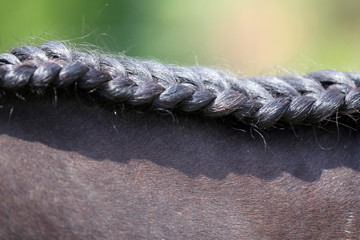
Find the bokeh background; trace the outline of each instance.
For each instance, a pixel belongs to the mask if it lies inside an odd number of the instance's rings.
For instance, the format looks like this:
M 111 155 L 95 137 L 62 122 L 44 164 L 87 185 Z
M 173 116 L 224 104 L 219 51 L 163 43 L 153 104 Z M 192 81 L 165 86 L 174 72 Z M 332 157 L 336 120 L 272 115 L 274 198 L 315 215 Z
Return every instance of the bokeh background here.
M 123 52 L 130 56 L 158 59 L 164 62 L 188 65 L 214 65 L 228 68 L 246 75 L 274 73 L 290 71 L 304 72 L 327 68 L 333 68 L 346 71 L 360 71 L 360 0 L 354 0 L 235 0 L 147 0 L 122 0 L 63 0 L 59 1 L 39 0 L 24 1 L 12 0 L 0 0 L 0 47 L 2 51 L 23 43 L 39 43 L 49 40 L 65 40 L 78 44 L 89 43 L 114 53 Z

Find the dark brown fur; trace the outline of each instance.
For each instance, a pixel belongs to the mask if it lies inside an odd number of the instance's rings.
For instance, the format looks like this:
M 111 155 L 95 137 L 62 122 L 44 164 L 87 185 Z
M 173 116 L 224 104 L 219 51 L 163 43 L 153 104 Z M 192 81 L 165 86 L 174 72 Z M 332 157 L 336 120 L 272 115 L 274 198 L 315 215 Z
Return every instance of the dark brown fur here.
M 169 115 L 161 116 L 152 112 L 118 111 L 116 115 L 107 109 L 91 105 L 87 106 L 75 97 L 59 98 L 57 109 L 52 103 L 51 98 L 40 98 L 8 101 L 0 111 L 0 239 L 357 239 L 360 234 L 360 134 L 349 129 L 340 128 L 340 136 L 337 142 L 337 132 L 329 133 L 308 126 L 296 128 L 297 136 L 290 130 L 272 130 L 267 132 L 267 148 L 259 136 L 254 139 L 249 134 L 233 129 L 219 120 L 210 120 L 180 114 L 175 123 Z M 320 146 L 335 147 L 328 151 L 322 150 Z

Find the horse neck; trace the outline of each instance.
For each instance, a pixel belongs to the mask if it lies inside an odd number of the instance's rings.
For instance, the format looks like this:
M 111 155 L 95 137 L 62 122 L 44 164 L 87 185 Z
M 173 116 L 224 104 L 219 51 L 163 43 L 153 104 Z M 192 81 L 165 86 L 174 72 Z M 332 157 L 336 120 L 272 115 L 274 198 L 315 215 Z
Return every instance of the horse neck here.
M 6 208 L 0 209 L 0 224 L 8 226 L 4 216 L 21 219 L 21 225 L 13 221 L 11 227 L 32 236 L 46 235 L 51 227 L 54 235 L 89 237 L 90 236 L 108 237 L 185 236 L 193 238 L 216 238 L 226 235 L 233 239 L 267 237 L 280 238 L 294 236 L 326 238 L 330 236 L 345 236 L 345 229 L 353 233 L 354 223 L 346 225 L 350 215 L 359 222 L 358 203 L 360 192 L 356 183 L 360 182 L 358 157 L 359 135 L 349 129 L 340 127 L 339 131 L 328 133 L 309 127 L 299 127 L 294 130 L 272 130 L 260 133 L 265 136 L 266 146 L 261 136 L 235 129 L 219 120 L 211 120 L 183 114 L 159 114 L 155 112 L 142 112 L 115 107 L 105 108 L 95 104 L 86 104 L 75 96 L 59 97 L 55 108 L 52 97 L 36 98 L 23 100 L 14 98 L 4 104 L 0 112 L 0 144 L 2 151 L 0 157 L 0 191 L 4 193 L 0 199 Z M 10 229 L 5 228 L 1 233 L 5 236 L 12 236 Z M 304 216 L 300 223 L 296 215 L 300 211 Z M 291 228 L 284 229 L 284 223 Z M 38 229 L 37 233 L 28 229 Z M 324 146 L 331 150 L 323 150 Z

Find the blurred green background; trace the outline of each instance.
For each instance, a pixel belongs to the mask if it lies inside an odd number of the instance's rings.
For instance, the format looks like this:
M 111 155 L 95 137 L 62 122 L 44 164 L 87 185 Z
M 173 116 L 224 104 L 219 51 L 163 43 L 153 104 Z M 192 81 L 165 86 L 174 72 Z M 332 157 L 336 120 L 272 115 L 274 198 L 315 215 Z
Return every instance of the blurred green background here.
M 129 56 L 150 57 L 166 62 L 188 65 L 198 64 L 224 67 L 247 74 L 254 74 L 284 71 L 296 71 L 303 72 L 325 68 L 358 71 L 360 64 L 360 0 L 295 0 L 291 1 L 283 0 L 196 0 L 142 0 L 123 1 L 109 0 L 81 0 L 77 1 L 71 0 L 51 1 L 47 0 L 17 1 L 0 0 L 0 47 L 2 51 L 23 43 L 39 43 L 49 40 L 68 40 L 72 43 L 90 43 L 112 52 L 123 52 Z

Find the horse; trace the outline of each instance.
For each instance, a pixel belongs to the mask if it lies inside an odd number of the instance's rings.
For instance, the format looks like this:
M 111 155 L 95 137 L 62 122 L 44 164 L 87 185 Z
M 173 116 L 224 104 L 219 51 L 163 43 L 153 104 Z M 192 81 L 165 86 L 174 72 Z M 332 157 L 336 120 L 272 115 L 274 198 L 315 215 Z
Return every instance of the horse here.
M 328 70 L 310 73 L 304 76 L 253 77 L 243 78 L 222 70 L 200 67 L 182 67 L 119 56 L 110 56 L 72 49 L 60 42 L 49 42 L 36 46 L 22 46 L 0 55 L 0 239 L 358 239 L 360 235 L 360 167 L 359 154 L 360 136 L 356 119 L 359 108 L 358 74 Z

